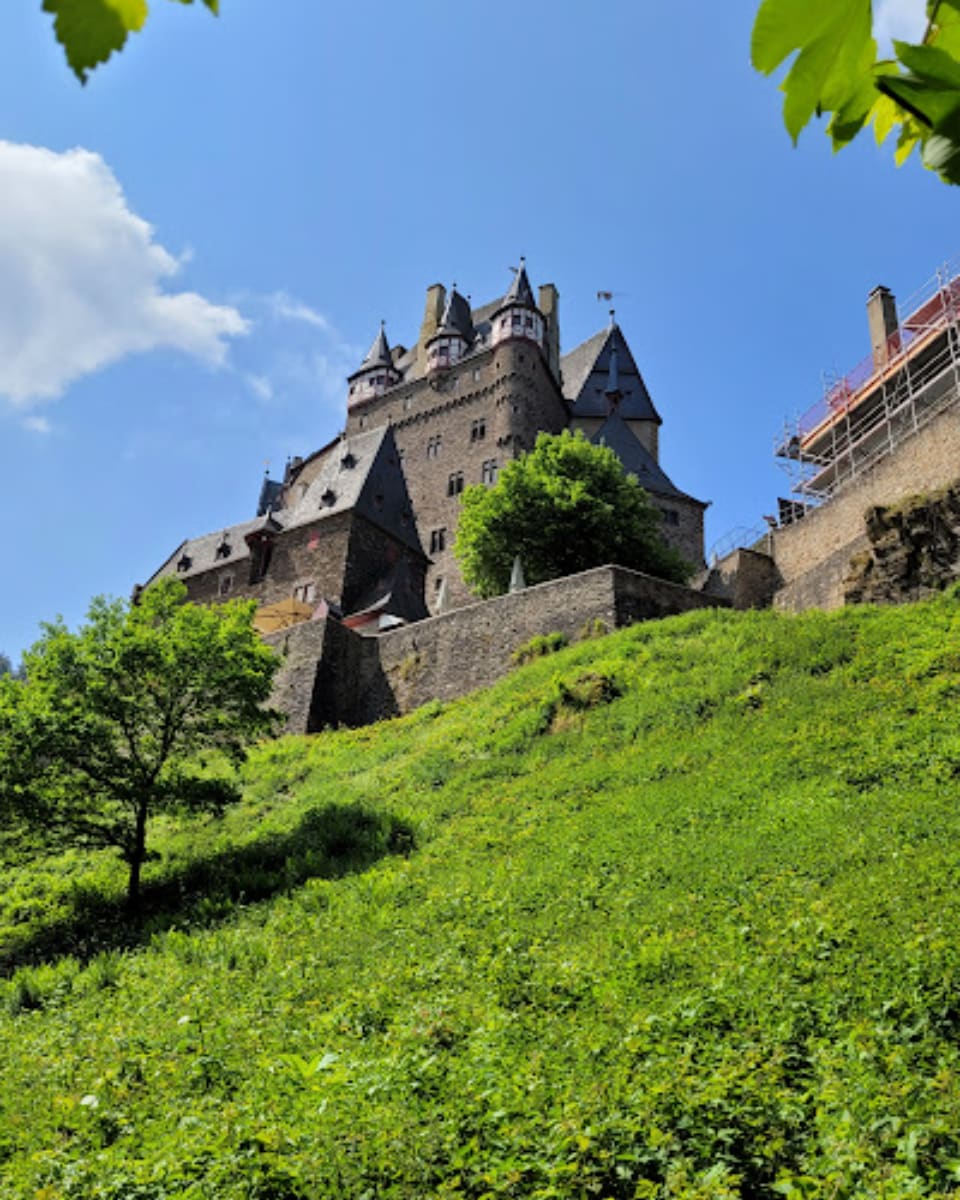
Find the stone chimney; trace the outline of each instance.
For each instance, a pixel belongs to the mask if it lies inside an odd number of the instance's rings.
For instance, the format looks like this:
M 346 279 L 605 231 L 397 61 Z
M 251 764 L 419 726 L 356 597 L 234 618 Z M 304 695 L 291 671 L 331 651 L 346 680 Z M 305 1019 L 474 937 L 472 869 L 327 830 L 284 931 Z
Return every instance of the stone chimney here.
M 867 306 L 868 321 L 874 368 L 879 369 L 886 365 L 891 355 L 891 351 L 895 353 L 899 348 L 899 340 L 891 341 L 899 330 L 895 297 L 886 286 L 878 286 L 868 295 Z
M 426 343 L 440 327 L 445 306 L 446 298 L 446 290 L 443 284 L 433 284 L 428 287 L 423 319 L 419 336 L 417 348 L 417 355 L 421 371 L 425 370 L 426 364 L 425 347 Z
M 558 310 L 559 302 L 559 293 L 554 284 L 544 284 L 539 287 L 539 308 L 545 319 L 545 348 L 549 365 L 559 383 L 560 363 L 559 316 Z

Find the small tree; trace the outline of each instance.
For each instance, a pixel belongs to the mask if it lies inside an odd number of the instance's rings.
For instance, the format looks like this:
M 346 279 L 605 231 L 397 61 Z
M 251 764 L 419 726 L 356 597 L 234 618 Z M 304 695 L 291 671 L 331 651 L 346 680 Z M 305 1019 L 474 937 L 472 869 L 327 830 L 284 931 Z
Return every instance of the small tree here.
M 264 708 L 279 660 L 252 628 L 253 603 L 243 602 L 207 607 L 185 603 L 186 588 L 178 580 L 163 580 L 146 590 L 135 605 L 98 598 L 91 605 L 87 624 L 73 634 L 60 620 L 44 626 L 42 638 L 25 654 L 26 679 L 0 678 L 0 806 L 6 819 L 52 843 L 116 848 L 129 868 L 127 897 L 131 909 L 138 906 L 141 869 L 147 857 L 147 831 L 151 816 L 170 811 L 218 812 L 238 795 L 234 783 L 202 776 L 201 757 L 205 751 L 219 751 L 239 764 L 251 739 L 272 729 L 279 715 Z
M 625 473 L 619 460 L 611 449 L 589 443 L 582 434 L 566 431 L 559 435 L 540 434 L 533 451 L 506 464 L 493 488 L 476 485 L 465 489 L 455 548 L 465 581 L 484 598 L 506 591 L 515 555 L 520 557 L 527 582 L 532 584 L 612 562 L 682 583 L 692 568 L 662 540 L 660 515 L 634 477 Z

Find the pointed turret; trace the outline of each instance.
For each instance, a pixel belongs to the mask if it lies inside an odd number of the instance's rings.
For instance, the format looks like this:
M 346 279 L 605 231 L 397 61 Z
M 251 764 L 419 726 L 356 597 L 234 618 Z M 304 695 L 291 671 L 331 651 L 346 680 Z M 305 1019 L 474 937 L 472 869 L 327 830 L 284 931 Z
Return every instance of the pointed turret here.
M 525 258 L 521 256 L 520 263 L 510 287 L 504 298 L 504 306 L 518 304 L 530 307 L 536 307 L 525 264 Z
M 501 304 L 491 316 L 494 344 L 510 338 L 522 338 L 536 342 L 542 349 L 544 345 L 544 318 L 536 304 L 525 266 L 525 259 L 521 257 L 519 267 L 515 269 L 514 278 Z
M 464 357 L 473 342 L 475 336 L 469 302 L 458 292 L 455 282 L 446 300 L 439 328 L 426 344 L 428 372 L 449 367 Z
M 392 353 L 386 336 L 384 322 L 381 321 L 380 329 L 358 370 L 348 377 L 349 389 L 348 406 L 379 395 L 400 381 L 400 373 L 395 369 Z
M 385 324 L 382 320 L 380 329 L 359 370 L 382 366 L 393 367 L 393 361 L 385 331 Z

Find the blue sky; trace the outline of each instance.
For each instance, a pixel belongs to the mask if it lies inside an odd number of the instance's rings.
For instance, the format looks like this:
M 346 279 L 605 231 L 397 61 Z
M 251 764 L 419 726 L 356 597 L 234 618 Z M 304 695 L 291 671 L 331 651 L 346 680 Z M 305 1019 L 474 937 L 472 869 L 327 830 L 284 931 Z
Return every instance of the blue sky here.
M 531 0 L 516 7 L 385 0 L 345 5 L 303 0 L 222 0 L 223 16 L 155 0 L 148 27 L 82 89 L 68 72 L 37 0 L 5 6 L 0 39 L 0 435 L 5 472 L 7 546 L 0 590 L 0 649 L 15 657 L 36 635 L 38 622 L 59 614 L 76 624 L 94 593 L 127 594 L 184 538 L 251 515 L 264 468 L 324 443 L 342 426 L 345 383 L 384 317 L 391 340 L 414 340 L 428 283 L 455 281 L 479 303 L 502 293 L 521 253 L 534 280 L 558 285 L 565 350 L 606 323 L 597 290 L 613 290 L 620 322 L 663 417 L 662 461 L 679 486 L 710 501 L 707 541 L 758 521 L 789 485 L 770 453 L 783 421 L 816 401 L 823 371 L 851 368 L 868 352 L 864 297 L 879 282 L 905 297 L 960 249 L 955 220 L 960 196 L 912 162 L 899 171 L 870 137 L 835 157 L 820 128 L 808 129 L 795 151 L 781 125 L 776 85 L 753 74 L 747 58 L 754 3 L 676 5 L 665 0 Z M 880 12 L 885 32 L 907 30 L 923 9 L 920 0 L 897 0 Z

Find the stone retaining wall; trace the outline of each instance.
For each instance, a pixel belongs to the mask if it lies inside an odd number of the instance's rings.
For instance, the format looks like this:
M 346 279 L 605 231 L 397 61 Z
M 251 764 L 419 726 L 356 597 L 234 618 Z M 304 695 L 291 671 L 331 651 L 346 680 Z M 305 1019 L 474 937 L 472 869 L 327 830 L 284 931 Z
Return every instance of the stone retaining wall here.
M 599 622 L 607 629 L 725 603 L 699 592 L 620 567 L 606 566 L 475 604 L 373 637 L 363 637 L 332 620 L 302 623 L 267 638 L 286 658 L 274 688 L 274 704 L 288 713 L 288 732 L 313 732 L 329 724 L 361 725 L 411 711 L 431 699 L 450 700 L 491 684 L 511 670 L 514 651 L 535 636 L 560 631 L 572 641 Z

